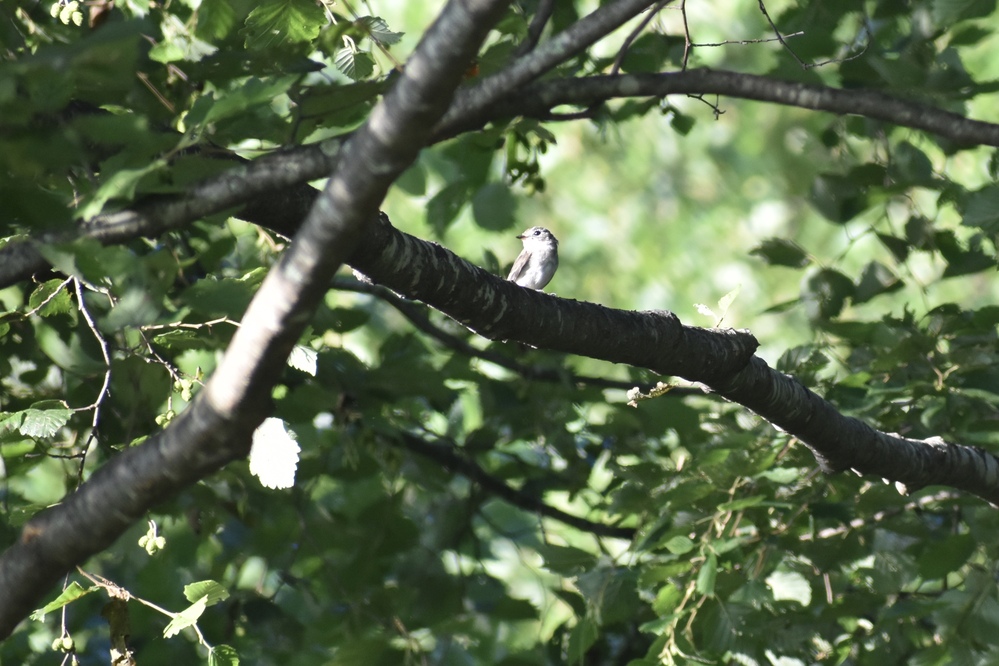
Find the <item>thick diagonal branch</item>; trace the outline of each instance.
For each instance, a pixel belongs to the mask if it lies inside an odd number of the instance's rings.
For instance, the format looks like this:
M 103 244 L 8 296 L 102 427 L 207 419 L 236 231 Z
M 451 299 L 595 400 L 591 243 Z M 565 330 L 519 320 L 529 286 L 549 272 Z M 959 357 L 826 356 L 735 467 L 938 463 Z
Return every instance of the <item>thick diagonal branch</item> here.
M 442 123 L 437 132 L 437 137 L 451 136 L 480 127 L 496 118 L 522 116 L 544 118 L 555 108 L 562 105 L 589 106 L 598 102 L 617 98 L 660 97 L 681 94 L 699 95 L 714 94 L 740 99 L 747 99 L 844 115 L 858 115 L 928 132 L 965 146 L 984 145 L 999 146 L 999 125 L 970 119 L 908 99 L 870 90 L 834 88 L 734 72 L 705 69 L 692 69 L 681 72 L 604 76 L 539 81 L 495 102 L 493 106 L 476 114 L 471 112 Z
M 726 329 L 704 329 L 683 325 L 674 313 L 662 310 L 638 312 L 615 309 L 592 303 L 570 300 L 517 286 L 459 258 L 446 249 L 396 230 L 383 215 L 380 223 L 369 228 L 365 239 L 347 263 L 377 282 L 411 298 L 424 301 L 483 336 L 495 340 L 513 340 L 543 348 L 650 369 L 661 374 L 673 375 L 708 384 L 734 374 L 746 365 L 759 344 L 748 332 Z
M 573 104 L 586 106 L 614 98 L 661 97 L 677 94 L 717 94 L 841 114 L 861 115 L 899 125 L 923 130 L 962 145 L 999 145 L 999 124 L 977 121 L 946 111 L 874 91 L 837 89 L 726 71 L 699 69 L 661 74 L 602 76 L 538 81 L 498 97 L 495 89 L 463 91 L 460 113 L 456 102 L 433 132 L 435 142 L 483 127 L 486 123 L 517 116 L 545 118 L 558 105 Z M 96 216 L 79 233 L 111 244 L 142 236 L 153 237 L 206 216 L 244 205 L 237 216 L 287 235 L 295 233 L 317 192 L 306 183 L 327 174 L 337 162 L 342 144 L 339 139 L 298 147 L 242 165 L 193 187 L 183 196 L 143 202 L 132 209 Z M 14 241 L 0 249 L 0 289 L 26 279 L 47 265 L 32 241 Z M 482 100 L 495 100 L 490 106 Z
M 461 260 L 442 247 L 407 236 L 385 222 L 370 230 L 375 243 L 359 246 L 349 263 L 373 279 L 408 297 L 420 299 L 488 338 L 516 340 L 552 350 L 637 366 L 699 382 L 728 399 L 745 406 L 807 445 L 827 473 L 851 469 L 895 482 L 907 493 L 928 485 L 949 485 L 999 504 L 999 459 L 977 447 L 946 443 L 938 438 L 915 440 L 880 431 L 843 413 L 793 378 L 775 370 L 753 354 L 757 342 L 747 332 L 708 330 L 685 326 L 670 312 L 625 312 L 520 288 Z
M 506 4 L 500 0 L 452 0 L 425 34 L 400 80 L 346 146 L 324 192 L 316 200 L 289 250 L 260 287 L 217 371 L 187 410 L 165 430 L 108 462 L 64 502 L 31 518 L 17 542 L 0 556 L 0 638 L 6 637 L 56 581 L 74 565 L 107 547 L 148 509 L 171 494 L 248 452 L 251 433 L 266 415 L 271 390 L 290 351 L 312 315 L 335 271 L 356 245 L 366 221 L 373 219 L 388 187 L 414 159 L 430 137 L 430 130 L 446 109 L 468 63 Z

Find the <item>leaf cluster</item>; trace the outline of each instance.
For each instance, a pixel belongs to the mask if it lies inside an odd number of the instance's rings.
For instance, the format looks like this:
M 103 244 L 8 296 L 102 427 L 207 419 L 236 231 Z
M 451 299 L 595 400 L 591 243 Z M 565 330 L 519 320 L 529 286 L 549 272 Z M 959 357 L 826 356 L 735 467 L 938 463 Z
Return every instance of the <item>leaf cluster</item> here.
M 293 490 L 268 490 L 239 462 L 165 500 L 148 517 L 160 530 L 138 526 L 83 569 L 165 608 L 189 607 L 170 618 L 130 600 L 131 648 L 141 663 L 581 663 L 989 663 L 997 659 L 996 513 L 976 499 L 933 487 L 908 498 L 876 480 L 818 476 L 809 450 L 737 406 L 690 390 L 654 391 L 634 408 L 622 386 L 652 387 L 658 376 L 505 343 L 488 344 L 440 314 L 422 311 L 421 326 L 386 299 L 359 289 L 330 291 L 273 384 L 273 413 L 297 434 L 302 453 Z M 26 520 L 98 475 L 102 466 L 176 420 L 211 375 L 261 282 L 287 246 L 283 236 L 221 213 L 153 238 L 114 244 L 60 240 L 95 214 L 154 203 L 264 153 L 346 135 L 364 121 L 403 68 L 398 50 L 419 20 L 305 1 L 122 3 L 100 25 L 71 5 L 2 12 L 8 45 L 0 63 L 0 231 L 5 243 L 36 237 L 51 272 L 0 291 L 0 450 L 4 483 L 0 544 L 13 544 Z M 775 364 L 849 414 L 910 437 L 939 436 L 991 449 L 997 444 L 996 306 L 991 282 L 999 217 L 995 155 L 859 117 L 758 116 L 702 101 L 631 100 L 572 110 L 589 124 L 583 139 L 557 126 L 558 117 L 507 119 L 429 149 L 399 181 L 390 204 L 460 250 L 509 232 L 545 211 L 563 230 L 564 275 L 623 283 L 671 264 L 709 264 L 682 241 L 664 258 L 657 215 L 638 209 L 633 227 L 607 217 L 628 218 L 621 181 L 634 180 L 651 200 L 675 197 L 680 220 L 702 221 L 716 247 L 727 234 L 774 292 L 726 299 L 724 306 L 797 318 L 810 339 L 788 347 Z M 561 63 L 551 76 L 652 72 L 704 62 L 848 88 L 864 87 L 966 113 L 995 91 L 980 55 L 994 35 L 995 2 L 805 2 L 770 15 L 732 7 L 732 25 L 666 12 L 620 51 L 584 50 Z M 90 658 L 106 649 L 102 593 L 112 586 L 72 583 L 4 646 L 26 664 L 52 646 Z M 800 218 L 740 245 L 729 182 L 743 182 L 768 172 L 767 197 L 788 201 Z M 514 3 L 468 70 L 469 85 L 513 61 L 544 2 Z M 634 177 L 640 167 L 617 154 L 607 137 L 619 133 L 637 145 L 679 140 L 693 165 L 661 181 Z M 738 138 L 721 147 L 704 139 L 729 112 L 750 119 Z M 575 188 L 604 194 L 596 211 L 581 196 L 552 212 L 537 195 Z M 556 3 L 546 35 L 557 35 L 583 16 L 579 3 Z M 772 39 L 775 31 L 805 34 L 750 51 L 706 41 Z M 668 140 L 626 134 L 650 120 L 671 132 Z M 699 187 L 698 168 L 717 176 L 718 197 Z M 691 222 L 674 237 L 697 238 Z M 640 290 L 657 295 L 654 274 Z

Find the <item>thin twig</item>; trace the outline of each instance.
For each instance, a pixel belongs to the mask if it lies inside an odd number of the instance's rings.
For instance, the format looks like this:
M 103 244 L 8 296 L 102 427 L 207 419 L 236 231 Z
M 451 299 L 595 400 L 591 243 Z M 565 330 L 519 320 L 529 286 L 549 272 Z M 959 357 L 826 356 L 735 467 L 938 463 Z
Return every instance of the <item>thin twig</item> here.
M 597 535 L 631 540 L 635 534 L 635 529 L 602 524 L 569 514 L 545 503 L 539 498 L 531 496 L 511 487 L 501 480 L 489 474 L 476 463 L 458 452 L 456 447 L 448 444 L 427 442 L 414 435 L 404 433 L 397 441 L 411 451 L 431 459 L 464 476 L 492 494 L 515 506 L 558 521 L 581 530 Z
M 690 52 L 694 45 L 691 37 L 686 9 L 686 0 L 682 0 L 680 7 L 685 40 L 681 66 L 681 70 L 686 71 Z
M 691 43 L 690 47 L 716 47 L 728 45 L 743 45 L 781 41 L 778 37 L 766 38 L 740 40 L 728 40 L 716 43 Z M 804 31 L 793 32 L 782 36 L 788 38 L 805 35 Z
M 846 534 L 854 530 L 880 523 L 888 519 L 902 514 L 920 510 L 933 503 L 960 499 L 961 495 L 949 490 L 945 490 L 920 497 L 904 504 L 879 511 L 866 518 L 856 518 L 845 524 L 835 527 L 823 529 L 815 533 L 804 533 L 798 538 L 803 541 L 813 541 L 821 539 L 827 539 Z M 791 522 L 785 524 L 790 527 Z
M 784 38 L 805 34 L 801 31 L 787 35 L 782 35 L 766 9 L 763 0 L 758 0 L 759 7 L 762 13 L 769 23 L 775 34 L 775 40 L 780 42 L 783 47 L 791 54 L 801 67 L 805 70 L 830 64 L 849 61 L 857 58 L 865 53 L 870 42 L 869 35 L 869 31 L 865 30 L 868 35 L 868 39 L 863 49 L 854 55 L 842 58 L 833 58 L 815 63 L 805 63 L 791 48 Z M 761 41 L 774 41 L 772 40 L 758 40 Z
M 74 277 L 72 281 L 77 294 L 78 308 L 99 345 L 106 369 L 102 386 L 95 401 L 89 406 L 81 408 L 75 411 L 81 411 L 93 408 L 93 414 L 90 433 L 81 450 L 80 461 L 77 478 L 77 485 L 81 484 L 87 452 L 96 435 L 100 419 L 101 406 L 108 394 L 111 375 L 111 362 L 108 344 L 99 331 L 85 303 L 83 287 L 78 279 Z
M 67 278 L 50 294 L 40 303 L 34 308 L 23 315 L 26 319 L 27 318 L 36 314 L 57 296 L 67 285 L 73 281 L 73 278 Z
M 110 596 L 127 601 L 133 600 L 146 606 L 172 619 L 176 618 L 181 614 L 169 611 L 151 602 L 130 593 L 126 588 L 122 587 L 98 574 L 91 574 L 77 566 L 76 568 L 78 572 L 97 586 L 105 590 Z M 187 625 L 194 630 L 198 637 L 200 644 L 211 649 L 211 645 L 206 641 L 196 622 Z
M 227 323 L 237 327 L 241 326 L 239 322 L 232 320 L 227 317 L 220 317 L 220 318 L 198 323 L 175 322 L 166 324 L 146 325 L 140 327 L 140 331 L 155 331 L 159 330 L 180 328 L 196 330 L 205 327 L 210 327 L 216 324 Z
M 808 69 L 809 65 L 800 59 L 787 43 L 774 22 L 771 18 L 766 8 L 763 0 L 758 0 L 758 4 L 762 14 L 769 23 L 775 34 L 776 38 L 781 44 L 792 56 L 799 64 L 804 69 Z
M 554 6 L 554 0 L 540 0 L 537 10 L 528 28 L 526 37 L 513 53 L 514 58 L 518 58 L 523 56 L 532 51 L 536 46 L 545 27 L 553 12 Z
M 611 70 L 611 75 L 618 74 L 623 59 L 633 43 L 641 33 L 658 14 L 671 0 L 660 0 L 647 14 L 639 23 L 631 33 L 625 39 L 613 63 Z
M 403 68 L 403 64 L 391 54 L 387 47 L 368 30 L 367 35 L 376 46 L 393 64 L 394 70 L 401 72 Z M 356 22 L 360 17 L 348 0 L 341 0 L 342 4 L 346 7 Z M 332 16 L 331 11 L 329 16 Z

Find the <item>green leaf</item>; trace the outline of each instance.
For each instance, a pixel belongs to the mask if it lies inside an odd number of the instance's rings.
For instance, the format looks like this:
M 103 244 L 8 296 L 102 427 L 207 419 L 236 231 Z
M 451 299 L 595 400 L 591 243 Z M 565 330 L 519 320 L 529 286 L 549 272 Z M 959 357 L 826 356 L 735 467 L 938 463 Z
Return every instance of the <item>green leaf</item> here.
M 0 412 L 0 435 L 16 431 L 19 431 L 24 418 L 24 411 L 18 411 L 16 412 Z M 34 444 L 31 443 L 29 450 L 34 448 Z
M 230 593 L 220 584 L 212 580 L 206 580 L 185 585 L 184 590 L 184 594 L 188 601 L 193 603 L 205 598 L 205 607 L 213 605 L 228 598 Z
M 472 200 L 472 211 L 478 225 L 483 228 L 494 231 L 502 231 L 510 228 L 514 224 L 517 205 L 517 200 L 511 193 L 509 187 L 500 183 L 489 183 L 478 189 Z
M 272 104 L 275 98 L 285 93 L 296 81 L 297 77 L 287 76 L 268 80 L 251 78 L 241 83 L 235 90 L 215 91 L 201 98 L 187 118 L 189 125 L 206 125 L 242 115 L 247 111 L 259 106 Z
M 969 194 L 962 203 L 961 208 L 962 214 L 962 224 L 968 226 L 981 229 L 987 233 L 992 234 L 999 232 L 999 186 L 992 185 Z
M 214 645 L 209 652 L 209 666 L 238 666 L 240 662 L 237 651 L 233 648 L 227 645 Z
M 670 125 L 672 129 L 676 131 L 679 135 L 684 136 L 688 135 L 692 130 L 696 122 L 694 117 L 680 112 L 675 109 L 670 109 Z
M 621 70 L 626 73 L 653 72 L 660 71 L 669 58 L 670 52 L 669 38 L 665 35 L 654 32 L 646 32 L 631 44 L 621 62 Z
M 388 639 L 382 636 L 360 638 L 348 637 L 340 642 L 333 658 L 328 662 L 330 666 L 355 666 L 359 664 L 378 664 L 399 663 L 403 660 L 401 655 L 395 653 L 389 644 Z
M 569 635 L 569 639 L 567 648 L 569 664 L 583 664 L 587 663 L 586 654 L 596 641 L 599 635 L 599 628 L 597 624 L 589 618 L 582 618 L 572 629 Z
M 317 316 L 315 324 L 317 328 L 329 328 L 341 334 L 356 330 L 370 321 L 371 314 L 363 310 L 355 308 L 347 308 L 331 306 L 331 309 Z M 336 300 L 328 296 L 326 304 L 331 305 Z
M 221 40 L 229 34 L 236 25 L 236 14 L 232 4 L 227 0 L 202 0 L 198 7 L 197 16 L 197 22 L 193 33 L 200 39 L 211 42 Z
M 357 50 L 351 47 L 343 47 L 337 51 L 334 60 L 334 64 L 338 69 L 352 80 L 357 81 L 368 77 L 374 72 L 374 60 L 368 52 Z
M 663 544 L 666 549 L 675 554 L 682 555 L 691 551 L 695 548 L 695 544 L 692 540 L 685 536 L 674 536 L 670 538 Z
M 845 176 L 833 174 L 821 174 L 813 182 L 809 197 L 810 201 L 817 211 L 832 222 L 843 223 L 852 219 L 867 207 L 867 197 L 865 193 L 866 188 L 853 176 Z
M 136 327 L 154 323 L 159 318 L 160 309 L 147 289 L 139 288 L 129 288 L 118 300 L 107 315 L 100 320 L 100 329 L 110 332 L 119 331 L 129 327 Z
M 81 278 L 86 282 L 98 285 L 105 285 L 110 282 L 113 288 L 125 289 L 126 285 L 143 275 L 145 268 L 142 258 L 126 248 L 118 246 L 104 247 L 95 239 L 81 238 L 71 242 L 39 245 L 38 249 L 45 259 L 60 272 Z
M 908 142 L 904 141 L 894 147 L 888 174 L 897 184 L 906 185 L 931 185 L 934 181 L 934 177 L 932 163 L 926 154 Z
M 696 581 L 695 588 L 698 593 L 705 596 L 713 596 L 715 591 L 715 587 L 717 576 L 717 557 L 713 552 L 708 554 L 701 566 Z
M 939 540 L 930 541 L 921 550 L 918 556 L 919 575 L 930 580 L 940 579 L 963 566 L 972 555 L 977 547 L 977 542 L 971 534 L 958 534 L 948 536 Z
M 934 235 L 935 244 L 948 263 L 943 275 L 948 278 L 975 273 L 996 266 L 996 259 L 992 256 L 986 254 L 976 247 L 963 248 L 952 231 L 941 231 Z
M 469 199 L 470 195 L 468 184 L 464 182 L 458 182 L 447 185 L 434 195 L 427 204 L 427 221 L 439 236 L 443 234 L 447 227 L 453 222 Z
M 764 478 L 775 483 L 783 485 L 789 484 L 794 482 L 802 476 L 802 472 L 800 468 L 788 467 L 790 468 L 775 468 L 764 471 L 756 475 L 756 478 Z
M 82 219 L 86 220 L 100 213 L 110 200 L 132 201 L 135 197 L 137 188 L 143 179 L 167 166 L 166 160 L 158 159 L 138 167 L 112 169 L 109 164 L 105 163 L 105 172 L 110 172 L 110 176 L 103 178 L 99 187 L 78 210 L 77 215 Z
M 934 241 L 935 232 L 933 223 L 929 220 L 921 216 L 912 216 L 907 221 L 905 227 L 905 238 L 909 245 L 915 248 L 923 249 L 932 244 Z
M 23 412 L 23 420 L 18 431 L 25 436 L 40 439 L 52 437 L 64 426 L 69 422 L 73 412 L 57 401 L 45 401 L 33 404 L 31 408 Z
M 209 319 L 226 316 L 237 320 L 241 318 L 252 297 L 254 290 L 252 285 L 246 281 L 228 278 L 224 278 L 220 280 L 206 279 L 199 280 L 182 294 L 182 300 L 191 307 L 192 312 L 198 313 Z
M 852 298 L 853 303 L 861 303 L 866 302 L 879 295 L 896 291 L 904 286 L 901 280 L 889 269 L 878 261 L 872 261 L 865 266 Z
M 49 326 L 44 321 L 36 323 L 35 330 L 35 337 L 41 351 L 57 365 L 67 371 L 80 376 L 91 376 L 103 373 L 106 369 L 103 362 L 95 360 L 83 351 L 78 335 L 74 333 L 68 334 L 68 342 L 62 338 L 57 330 Z
M 770 588 L 776 601 L 790 600 L 795 601 L 805 607 L 810 606 L 812 595 L 811 588 L 807 580 L 799 573 L 792 571 L 776 571 L 766 578 L 766 583 Z
M 362 29 L 366 34 L 376 41 L 383 45 L 389 45 L 397 43 L 405 33 L 391 31 L 388 27 L 386 21 L 379 17 L 371 16 L 365 16 L 355 20 L 355 25 Z
M 396 186 L 411 196 L 423 196 L 426 192 L 427 185 L 426 172 L 421 163 L 417 161 L 401 175 L 395 184 Z
M 573 575 L 591 567 L 595 564 L 595 557 L 590 553 L 577 548 L 552 544 L 540 544 L 537 550 L 544 560 L 547 569 L 567 575 Z
M 960 20 L 983 17 L 993 12 L 996 6 L 995 0 L 932 0 L 932 15 L 935 22 L 942 26 L 948 26 Z
M 156 62 L 163 63 L 167 63 L 179 61 L 184 59 L 186 55 L 186 51 L 180 44 L 170 41 L 165 41 L 157 44 L 151 48 L 148 54 L 150 59 Z
M 176 635 L 183 629 L 194 625 L 204 612 L 207 606 L 208 597 L 206 596 L 199 599 L 186 609 L 175 615 L 165 628 L 163 634 L 165 639 Z
M 43 316 L 66 313 L 72 308 L 72 301 L 65 280 L 53 279 L 45 282 L 35 289 L 29 298 L 28 305 L 29 310 L 36 311 L 38 315 Z
M 797 244 L 792 241 L 776 238 L 771 238 L 764 241 L 749 253 L 758 256 L 771 265 L 784 266 L 796 268 L 806 267 L 811 261 L 806 252 Z
M 950 47 L 971 45 L 984 40 L 990 37 L 992 33 L 985 29 L 976 25 L 966 25 L 952 32 L 949 42 Z
M 675 585 L 668 584 L 661 587 L 652 606 L 657 615 L 662 616 L 666 616 L 674 611 L 683 598 L 683 592 Z
M 30 616 L 32 620 L 41 621 L 47 613 L 59 609 L 84 596 L 100 589 L 98 586 L 92 586 L 88 588 L 84 588 L 78 583 L 74 581 L 67 586 L 56 599 L 41 608 L 34 611 Z
M 265 0 L 253 9 L 247 17 L 242 33 L 245 37 L 245 47 L 256 49 L 264 49 L 283 44 L 313 42 L 326 20 L 322 8 L 316 3 L 309 0 Z
M 908 258 L 910 246 L 906 240 L 888 234 L 876 233 L 877 237 L 881 242 L 892 254 L 897 261 L 902 262 Z
M 299 108 L 303 118 L 316 118 L 322 126 L 341 127 L 364 119 L 385 88 L 385 82 L 368 80 L 342 85 L 317 86 L 309 89 L 299 101 Z
M 826 320 L 834 318 L 840 314 L 848 298 L 852 297 L 855 290 L 852 282 L 843 274 L 832 269 L 822 269 L 812 273 L 805 278 L 802 285 L 801 300 L 810 319 L 815 320 Z
M 311 348 L 301 345 L 296 345 L 292 350 L 288 357 L 287 362 L 288 366 L 315 377 L 317 371 L 317 365 L 318 353 Z
M 508 621 L 534 620 L 537 616 L 539 610 L 530 602 L 526 600 L 507 597 L 503 595 L 489 610 L 489 616 Z

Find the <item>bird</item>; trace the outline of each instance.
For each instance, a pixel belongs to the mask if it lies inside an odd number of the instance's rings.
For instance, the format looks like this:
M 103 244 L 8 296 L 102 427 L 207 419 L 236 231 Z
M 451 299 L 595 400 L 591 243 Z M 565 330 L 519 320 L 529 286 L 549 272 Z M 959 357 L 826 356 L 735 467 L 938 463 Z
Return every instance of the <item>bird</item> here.
M 546 228 L 536 226 L 528 229 L 516 237 L 523 241 L 523 249 L 514 263 L 507 280 L 521 286 L 537 290 L 541 290 L 550 282 L 558 267 L 558 241 L 552 233 Z

